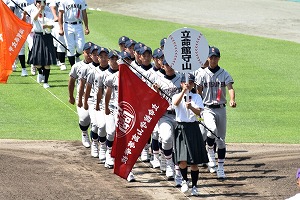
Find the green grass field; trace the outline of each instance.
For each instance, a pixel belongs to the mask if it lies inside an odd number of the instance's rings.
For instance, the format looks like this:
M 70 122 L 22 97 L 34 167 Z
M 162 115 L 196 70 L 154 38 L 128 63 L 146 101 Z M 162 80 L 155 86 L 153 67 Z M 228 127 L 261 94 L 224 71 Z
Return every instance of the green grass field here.
M 202 32 L 211 45 L 219 47 L 221 52 L 220 66 L 226 69 L 231 74 L 235 81 L 234 87 L 236 92 L 237 109 L 227 108 L 228 125 L 227 130 L 227 142 L 260 143 L 300 143 L 299 124 L 300 105 L 299 101 L 300 93 L 300 73 L 297 67 L 298 60 L 300 53 L 300 45 L 296 43 L 226 32 L 183 24 L 178 24 L 161 21 L 148 20 L 96 11 L 88 11 L 91 34 L 86 37 L 86 41 L 91 41 L 102 46 L 114 49 L 118 48 L 117 42 L 119 37 L 125 35 L 131 38 L 144 43 L 154 49 L 158 47 L 161 38 L 166 37 L 175 30 L 184 27 L 194 28 Z M 50 88 L 48 92 L 41 85 L 36 84 L 36 76 L 20 77 L 20 68 L 10 76 L 8 83 L 0 85 L 0 138 L 28 139 L 41 140 L 80 140 L 80 134 L 77 121 L 76 107 L 68 103 L 68 71 L 60 71 L 58 67 L 53 66 L 49 80 Z

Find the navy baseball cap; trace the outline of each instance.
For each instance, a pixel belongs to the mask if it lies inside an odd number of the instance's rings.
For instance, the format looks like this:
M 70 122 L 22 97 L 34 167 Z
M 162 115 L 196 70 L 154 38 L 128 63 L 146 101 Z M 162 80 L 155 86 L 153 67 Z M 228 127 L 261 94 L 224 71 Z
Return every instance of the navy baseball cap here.
M 189 81 L 193 81 L 194 83 L 195 79 L 195 76 L 193 74 L 189 73 L 188 74 L 188 79 Z M 186 78 L 184 73 L 183 73 L 181 78 L 181 82 L 186 82 Z
M 124 51 L 120 52 L 119 56 L 120 55 L 122 59 L 128 58 L 131 59 L 131 57 L 130 53 L 126 52 L 127 51 Z
M 132 40 L 134 39 L 130 39 L 125 42 L 125 47 L 128 48 L 131 46 L 136 44 L 136 41 Z
M 118 43 L 121 44 L 125 44 L 126 41 L 130 39 L 126 36 L 122 36 L 121 38 L 120 36 Z
M 92 51 L 97 50 L 98 51 L 101 47 L 95 44 L 93 44 L 93 46 L 91 48 L 91 52 L 94 52 Z
M 144 54 L 147 50 L 151 55 L 152 53 L 152 49 L 150 47 L 146 46 L 143 47 L 142 47 L 139 49 L 139 53 L 142 54 Z
M 136 51 L 140 49 L 142 47 L 146 45 L 140 42 L 137 42 L 134 47 L 134 51 Z
M 156 58 L 162 58 L 160 57 L 164 56 L 163 50 L 160 48 L 158 48 L 154 50 L 153 53 L 153 57 Z
M 105 52 L 105 53 L 109 54 L 109 50 L 108 49 L 104 47 L 100 47 L 98 50 L 98 54 L 99 56 L 101 52 Z
M 162 40 L 161 38 L 160 45 L 161 47 L 164 46 L 165 42 L 166 42 L 167 38 L 163 38 Z
M 215 56 L 220 57 L 220 52 L 218 48 L 212 46 L 212 47 L 209 48 L 209 56 L 207 57 Z
M 111 58 L 115 56 L 116 57 L 118 57 L 118 55 L 120 52 L 113 50 L 115 51 L 110 51 L 108 55 L 108 58 Z
M 84 44 L 83 50 L 87 50 L 91 48 L 94 44 L 95 43 L 89 42 L 88 42 Z

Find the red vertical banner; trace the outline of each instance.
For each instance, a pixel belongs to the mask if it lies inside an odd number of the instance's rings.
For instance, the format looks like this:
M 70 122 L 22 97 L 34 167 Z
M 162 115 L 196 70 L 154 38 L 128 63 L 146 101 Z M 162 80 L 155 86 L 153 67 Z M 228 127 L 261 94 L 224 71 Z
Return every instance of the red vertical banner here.
M 28 35 L 31 31 L 32 25 L 25 22 L 21 20 L 5 5 L 3 1 L 0 1 L 0 83 L 6 83 L 10 74 L 12 73 L 12 66 L 14 61 L 18 55 L 21 48 L 25 42 Z
M 126 179 L 132 169 L 142 150 L 146 144 L 157 122 L 164 113 L 169 105 L 167 101 L 161 97 L 158 93 L 154 91 L 144 82 L 140 79 L 125 65 L 121 65 L 119 68 L 119 86 L 118 91 L 119 95 L 118 102 L 119 106 L 118 111 L 118 119 L 116 131 L 116 135 L 113 147 L 115 158 L 114 173 L 125 179 Z

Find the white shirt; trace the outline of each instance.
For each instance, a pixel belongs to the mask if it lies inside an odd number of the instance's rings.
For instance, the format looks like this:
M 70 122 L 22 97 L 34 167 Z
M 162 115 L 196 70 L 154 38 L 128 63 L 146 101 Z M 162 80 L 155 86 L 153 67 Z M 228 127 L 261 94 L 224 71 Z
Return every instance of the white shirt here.
M 185 100 L 186 95 L 185 94 L 178 106 L 176 106 L 174 105 L 175 99 L 176 99 L 182 94 L 178 93 L 180 94 L 175 94 L 172 99 L 172 103 L 175 109 L 176 115 L 175 120 L 178 122 L 193 122 L 197 121 L 197 118 L 194 112 L 186 107 Z M 203 109 L 204 107 L 201 96 L 199 94 L 195 94 L 190 92 L 189 95 L 191 103 L 192 106 L 196 108 L 201 108 Z

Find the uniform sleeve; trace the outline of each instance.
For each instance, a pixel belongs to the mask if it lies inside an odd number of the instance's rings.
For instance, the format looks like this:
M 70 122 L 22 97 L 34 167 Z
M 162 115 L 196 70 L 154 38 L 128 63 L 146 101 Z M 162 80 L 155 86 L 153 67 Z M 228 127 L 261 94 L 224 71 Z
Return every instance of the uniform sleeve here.
M 82 5 L 82 10 L 86 10 L 88 8 L 87 4 L 85 0 L 83 0 Z
M 69 76 L 75 79 L 78 79 L 79 77 L 77 73 L 75 72 L 77 72 L 77 68 L 76 64 L 74 65 L 73 65 L 70 71 Z
M 65 9 L 65 2 L 63 1 L 61 1 L 59 5 L 58 10 L 61 11 L 61 10 L 64 11 Z
M 227 84 L 232 83 L 233 85 L 234 81 L 230 74 L 226 71 L 225 70 L 226 75 L 225 78 L 225 85 L 229 85 Z
M 107 77 L 104 81 L 104 86 L 112 88 L 113 86 L 113 78 L 112 80 L 113 75 L 112 77 L 111 75 Z
M 95 77 L 95 73 L 90 73 L 87 77 L 87 79 L 86 79 L 88 83 L 90 83 L 92 86 L 94 83 Z

